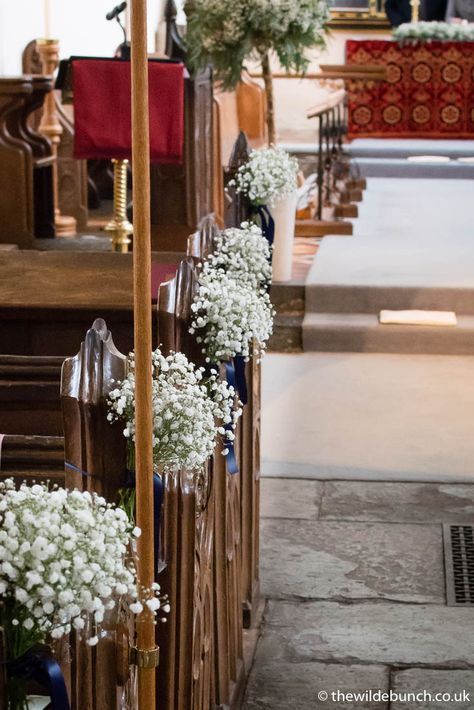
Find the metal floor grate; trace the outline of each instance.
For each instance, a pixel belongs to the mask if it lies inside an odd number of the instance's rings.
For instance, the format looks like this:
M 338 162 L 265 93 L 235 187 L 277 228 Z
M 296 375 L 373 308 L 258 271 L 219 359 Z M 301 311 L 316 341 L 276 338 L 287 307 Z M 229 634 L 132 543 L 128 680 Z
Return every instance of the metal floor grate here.
M 474 606 L 474 525 L 457 525 L 445 524 L 443 527 L 447 600 L 447 606 Z

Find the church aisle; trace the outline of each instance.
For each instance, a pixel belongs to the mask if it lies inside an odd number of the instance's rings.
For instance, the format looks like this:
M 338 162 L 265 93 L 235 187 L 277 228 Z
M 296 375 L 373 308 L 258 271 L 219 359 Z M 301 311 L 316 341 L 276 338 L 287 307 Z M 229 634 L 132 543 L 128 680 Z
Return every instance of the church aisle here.
M 262 633 L 247 690 L 245 710 L 313 710 L 431 710 L 466 709 L 474 707 L 474 654 L 468 628 L 474 623 L 474 607 L 447 606 L 449 583 L 445 576 L 443 524 L 471 524 L 474 516 L 474 489 L 472 419 L 474 408 L 474 361 L 471 354 L 474 331 L 474 245 L 471 226 L 472 183 L 465 181 L 371 179 L 352 238 L 325 237 L 306 281 L 305 353 L 268 355 L 263 363 L 261 585 L 267 601 Z M 455 310 L 461 317 L 457 329 L 378 326 L 377 315 L 382 308 Z M 436 693 L 458 693 L 468 698 L 457 702 L 432 700 Z M 426 693 L 409 701 L 407 693 Z M 399 693 L 388 700 L 381 694 Z
M 272 354 L 266 356 L 263 363 L 262 470 L 264 476 L 305 478 L 450 481 L 474 482 L 474 441 L 472 435 L 472 414 L 474 410 L 474 359 L 469 356 L 412 355 L 352 353 L 322 353 Z
M 428 701 L 403 702 L 404 692 L 467 693 L 474 699 L 474 655 L 468 629 L 474 621 L 474 608 L 446 607 L 443 555 L 442 523 L 466 523 L 474 514 L 474 484 L 460 484 L 312 481 L 267 478 L 262 481 L 262 587 L 267 599 L 264 627 L 247 691 L 245 710 L 278 710 L 327 708 L 331 710 L 430 710 L 435 707 L 463 709 L 472 708 L 472 701 L 436 703 Z M 378 699 L 377 693 L 390 691 L 403 694 L 391 702 Z M 361 693 L 358 699 L 342 697 L 344 693 Z

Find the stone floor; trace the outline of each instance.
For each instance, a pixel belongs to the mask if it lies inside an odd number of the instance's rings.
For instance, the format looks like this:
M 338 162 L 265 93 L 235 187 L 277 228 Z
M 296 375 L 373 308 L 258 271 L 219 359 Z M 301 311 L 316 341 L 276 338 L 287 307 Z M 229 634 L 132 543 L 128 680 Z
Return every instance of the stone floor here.
M 453 484 L 263 478 L 262 483 L 262 529 L 261 570 L 262 590 L 267 599 L 264 625 L 247 691 L 245 710 L 301 710 L 316 708 L 371 710 L 426 710 L 434 708 L 462 710 L 474 707 L 474 648 L 471 630 L 474 623 L 474 608 L 447 607 L 444 575 L 442 523 L 471 523 L 474 516 L 474 484 Z M 434 700 L 435 693 L 456 693 L 452 700 Z M 389 702 L 381 693 L 400 693 Z M 361 693 L 358 697 L 341 697 L 345 693 Z M 460 701 L 464 690 L 471 697 Z M 423 693 L 416 698 L 406 693 Z

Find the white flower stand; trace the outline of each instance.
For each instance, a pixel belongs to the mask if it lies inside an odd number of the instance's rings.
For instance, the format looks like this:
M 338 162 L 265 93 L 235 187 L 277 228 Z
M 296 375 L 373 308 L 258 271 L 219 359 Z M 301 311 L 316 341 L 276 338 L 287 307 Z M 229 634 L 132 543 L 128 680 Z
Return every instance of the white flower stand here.
M 269 206 L 269 210 L 275 222 L 275 232 L 273 248 L 272 271 L 272 280 L 275 282 L 287 281 L 291 279 L 292 267 L 293 243 L 294 239 L 297 198 L 297 190 L 286 195 L 279 200 L 275 202 L 274 206 Z

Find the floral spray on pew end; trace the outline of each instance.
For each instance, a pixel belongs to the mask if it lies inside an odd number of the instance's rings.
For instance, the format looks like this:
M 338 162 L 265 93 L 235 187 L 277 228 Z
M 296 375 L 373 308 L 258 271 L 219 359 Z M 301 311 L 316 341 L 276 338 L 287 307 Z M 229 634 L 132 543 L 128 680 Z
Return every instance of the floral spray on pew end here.
M 199 279 L 199 289 L 192 307 L 193 317 L 191 324 L 190 333 L 195 334 L 198 342 L 202 344 L 202 350 L 208 362 L 225 362 L 240 355 L 247 362 L 250 358 L 255 345 L 261 356 L 265 350 L 266 344 L 272 333 L 273 327 L 274 310 L 267 290 L 261 287 L 256 288 L 247 282 L 210 265 L 202 270 Z
M 292 257 L 298 194 L 297 189 L 298 161 L 281 148 L 271 146 L 267 148 L 251 151 L 248 161 L 239 167 L 234 180 L 230 184 L 234 185 L 238 193 L 244 194 L 253 206 L 255 217 L 260 223 L 265 236 L 274 248 L 273 252 L 272 267 L 274 281 L 287 281 L 291 278 L 292 268 Z
M 153 456 L 156 467 L 160 472 L 172 474 L 181 469 L 200 470 L 213 453 L 217 443 L 222 437 L 225 451 L 227 443 L 235 439 L 234 430 L 241 411 L 234 388 L 219 379 L 217 371 L 197 367 L 181 352 L 164 356 L 159 348 L 152 353 L 153 374 L 152 387 L 153 427 Z M 127 377 L 110 392 L 108 403 L 110 410 L 108 416 L 109 421 L 123 421 L 125 425 L 123 432 L 129 443 L 130 460 L 133 466 L 135 431 L 135 381 L 134 358 L 132 352 L 129 357 L 129 367 Z
M 28 708 L 26 678 L 48 675 L 51 681 L 48 687 L 55 707 L 69 708 L 67 693 L 59 666 L 46 645 L 74 631 L 91 646 L 97 645 L 106 634 L 104 621 L 114 609 L 129 612 L 139 617 L 145 607 L 156 616 L 159 610 L 166 613 L 168 609 L 167 600 L 160 597 L 158 584 L 147 590 L 139 586 L 133 552 L 134 542 L 141 532 L 131 524 L 124 511 L 94 493 L 66 490 L 56 486 L 50 489 L 45 483 L 28 486 L 25 481 L 17 490 L 12 478 L 0 483 L 0 624 L 3 629 L 8 677 L 8 710 L 21 710 Z
M 254 223 L 244 222 L 237 228 L 228 228 L 214 237 L 214 250 L 203 264 L 202 268 L 204 274 L 208 273 L 213 270 L 221 271 L 240 283 L 244 283 L 258 292 L 268 290 L 271 284 L 272 273 L 271 262 L 273 248 L 263 234 L 261 228 Z

